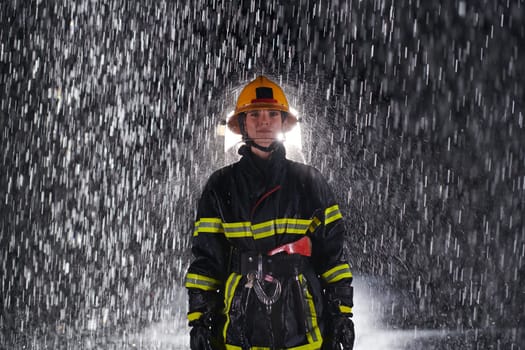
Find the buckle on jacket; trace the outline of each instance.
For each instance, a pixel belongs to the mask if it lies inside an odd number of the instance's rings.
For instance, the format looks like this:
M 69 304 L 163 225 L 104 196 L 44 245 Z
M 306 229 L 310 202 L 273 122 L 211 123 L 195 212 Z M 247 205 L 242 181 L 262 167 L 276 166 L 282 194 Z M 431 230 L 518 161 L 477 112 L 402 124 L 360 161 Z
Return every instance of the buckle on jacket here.
M 279 299 L 282 290 L 280 281 L 269 273 L 268 266 L 272 261 L 265 258 L 267 257 L 260 254 L 246 254 L 246 253 L 241 256 L 242 259 L 241 264 L 241 274 L 246 276 L 247 280 L 245 287 L 250 289 L 253 288 L 258 299 L 264 304 L 269 307 Z M 261 284 L 269 283 L 273 285 L 273 291 L 272 295 L 268 295 Z

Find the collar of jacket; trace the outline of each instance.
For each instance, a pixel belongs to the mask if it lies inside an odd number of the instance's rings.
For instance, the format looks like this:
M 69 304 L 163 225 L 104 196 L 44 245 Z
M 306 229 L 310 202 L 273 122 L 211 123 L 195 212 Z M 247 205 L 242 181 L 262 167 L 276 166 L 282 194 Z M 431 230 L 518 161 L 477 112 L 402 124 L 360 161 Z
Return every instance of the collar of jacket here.
M 274 183 L 276 178 L 280 175 L 284 162 L 286 159 L 286 151 L 284 146 L 282 143 L 278 143 L 276 149 L 273 151 L 268 160 L 262 161 L 256 158 L 257 156 L 252 152 L 250 147 L 246 145 L 243 145 L 238 152 L 242 157 L 239 164 L 252 176 L 259 178 L 268 184 Z M 265 165 L 263 169 L 260 168 L 263 163 Z

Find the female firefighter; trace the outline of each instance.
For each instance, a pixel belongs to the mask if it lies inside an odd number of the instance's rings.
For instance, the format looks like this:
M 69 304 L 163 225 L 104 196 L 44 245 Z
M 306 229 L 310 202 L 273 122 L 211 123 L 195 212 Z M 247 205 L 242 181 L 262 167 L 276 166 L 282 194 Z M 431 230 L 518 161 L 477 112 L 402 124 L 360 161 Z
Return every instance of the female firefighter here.
M 343 242 L 345 229 L 339 208 L 327 183 L 315 168 L 288 160 L 285 156 L 285 149 L 278 136 L 290 130 L 297 122 L 296 116 L 291 113 L 283 89 L 262 75 L 246 85 L 239 96 L 234 114 L 228 121 L 228 127 L 234 132 L 242 135 L 244 143 L 238 153 L 243 156 L 239 161 L 217 171 L 209 179 L 200 198 L 192 241 L 193 260 L 187 272 L 185 284 L 189 294 L 190 349 L 352 349 L 354 340 L 354 327 L 351 319 L 353 302 L 352 275 L 348 264 L 343 258 Z

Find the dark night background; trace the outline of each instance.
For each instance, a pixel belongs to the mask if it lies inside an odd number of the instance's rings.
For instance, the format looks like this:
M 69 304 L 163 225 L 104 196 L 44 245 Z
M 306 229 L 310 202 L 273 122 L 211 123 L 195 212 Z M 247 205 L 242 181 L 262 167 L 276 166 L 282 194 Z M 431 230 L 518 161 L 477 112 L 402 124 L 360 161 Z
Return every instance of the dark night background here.
M 283 86 L 292 106 L 300 112 L 306 161 L 325 173 L 338 197 L 348 225 L 348 255 L 360 293 L 376 299 L 381 328 L 393 330 L 439 330 L 446 336 L 414 348 L 457 349 L 523 349 L 525 338 L 525 133 L 524 124 L 525 78 L 525 0 L 491 1 L 352 0 L 346 1 L 142 1 L 9 1 L 0 3 L 0 158 L 0 348 L 134 348 L 124 340 L 111 341 L 168 318 L 185 325 L 185 295 L 180 283 L 189 261 L 188 248 L 196 201 L 208 174 L 224 164 L 222 140 L 215 130 L 232 107 L 241 86 L 262 72 Z M 361 311 L 356 301 L 356 321 Z

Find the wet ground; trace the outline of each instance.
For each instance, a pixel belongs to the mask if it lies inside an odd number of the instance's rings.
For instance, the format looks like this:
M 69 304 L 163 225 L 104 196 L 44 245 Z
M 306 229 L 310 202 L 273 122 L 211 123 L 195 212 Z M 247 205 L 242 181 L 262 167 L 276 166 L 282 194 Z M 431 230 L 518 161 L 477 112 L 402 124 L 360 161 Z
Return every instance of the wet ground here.
M 452 349 L 525 349 L 522 342 L 523 328 L 498 329 L 496 324 L 492 328 L 478 329 L 451 329 L 443 327 L 438 329 L 426 329 L 416 326 L 401 328 L 403 316 L 386 317 L 384 310 L 390 307 L 394 310 L 403 308 L 403 300 L 398 299 L 393 303 L 391 296 L 395 295 L 391 291 L 387 293 L 376 278 L 357 277 L 355 284 L 355 296 L 354 319 L 357 332 L 355 350 L 406 350 L 433 349 L 437 350 Z M 189 330 L 184 319 L 186 299 L 184 293 L 179 293 L 178 299 L 167 309 L 179 310 L 177 314 L 160 321 L 144 325 L 140 330 L 131 330 L 124 327 L 110 329 L 97 328 L 94 323 L 87 323 L 91 329 L 77 330 L 66 324 L 58 330 L 19 334 L 15 337 L 4 334 L 4 342 L 0 344 L 0 349 L 108 349 L 119 350 L 132 349 L 165 350 L 189 349 Z

